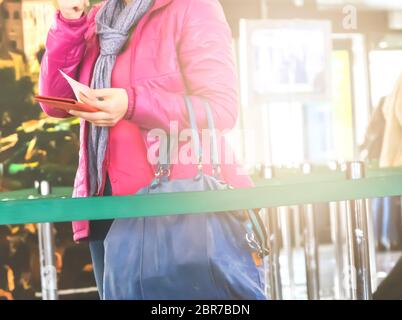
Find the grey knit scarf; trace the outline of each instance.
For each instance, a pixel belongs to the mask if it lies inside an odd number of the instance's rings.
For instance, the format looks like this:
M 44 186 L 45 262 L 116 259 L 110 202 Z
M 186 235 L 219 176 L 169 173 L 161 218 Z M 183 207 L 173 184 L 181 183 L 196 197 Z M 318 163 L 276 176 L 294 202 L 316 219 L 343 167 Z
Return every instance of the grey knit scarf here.
M 151 7 L 154 0 L 134 0 L 129 4 L 125 4 L 124 0 L 108 0 L 102 8 L 98 11 L 96 18 L 97 33 L 99 37 L 100 49 L 100 54 L 96 62 L 94 69 L 91 87 L 97 89 L 110 88 L 111 84 L 112 72 L 118 55 L 128 39 L 130 29 L 134 28 Z M 102 169 L 109 137 L 109 129 L 89 124 L 88 145 L 88 162 L 89 190 L 90 196 L 96 195 L 101 191 L 103 175 Z

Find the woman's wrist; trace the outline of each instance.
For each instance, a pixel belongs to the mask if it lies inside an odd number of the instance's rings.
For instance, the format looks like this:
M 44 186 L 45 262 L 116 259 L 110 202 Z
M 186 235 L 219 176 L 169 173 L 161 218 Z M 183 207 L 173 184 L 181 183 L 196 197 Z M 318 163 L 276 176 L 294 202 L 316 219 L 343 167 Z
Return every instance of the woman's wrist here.
M 133 116 L 134 116 L 135 106 L 135 99 L 136 101 L 135 93 L 135 89 L 130 87 L 131 88 L 125 88 L 126 92 L 127 90 L 128 100 L 128 107 L 125 116 L 124 115 L 124 120 L 132 120 Z

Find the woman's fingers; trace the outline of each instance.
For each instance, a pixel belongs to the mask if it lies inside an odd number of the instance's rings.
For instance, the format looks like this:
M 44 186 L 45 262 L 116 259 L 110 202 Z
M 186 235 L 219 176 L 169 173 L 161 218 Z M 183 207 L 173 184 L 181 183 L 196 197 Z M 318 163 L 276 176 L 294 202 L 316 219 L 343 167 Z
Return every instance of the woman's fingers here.
M 93 99 L 90 98 L 85 95 L 81 92 L 80 91 L 79 98 L 80 102 L 90 106 L 95 107 L 95 105 L 97 102 L 97 100 Z
M 108 110 L 108 103 L 105 101 L 91 99 L 81 93 L 80 94 L 80 98 L 81 102 L 85 104 L 96 108 L 101 111 L 105 111 Z
M 114 95 L 112 94 L 115 94 L 116 90 L 119 90 L 115 88 L 107 88 L 105 89 L 93 89 L 91 92 L 96 98 L 105 99 L 110 97 Z
M 91 90 L 91 98 L 80 92 L 79 100 L 83 103 L 99 110 L 99 112 L 92 113 L 72 111 L 71 114 L 77 116 L 95 124 L 99 126 L 108 126 L 110 127 L 115 125 L 122 119 L 128 108 L 128 97 L 125 89 L 112 88 L 108 89 L 103 89 Z
M 95 113 L 89 112 L 85 112 L 73 110 L 70 110 L 69 113 L 74 116 L 78 117 L 90 122 L 94 123 L 99 122 L 103 122 L 107 123 L 112 121 L 109 114 L 104 112 L 93 112 Z
M 58 5 L 60 9 L 72 9 L 76 8 L 82 10 L 86 7 L 89 6 L 89 1 L 87 0 L 57 0 Z
M 109 128 L 114 126 L 116 124 L 112 122 L 100 122 L 96 123 L 92 123 L 99 127 L 105 127 Z

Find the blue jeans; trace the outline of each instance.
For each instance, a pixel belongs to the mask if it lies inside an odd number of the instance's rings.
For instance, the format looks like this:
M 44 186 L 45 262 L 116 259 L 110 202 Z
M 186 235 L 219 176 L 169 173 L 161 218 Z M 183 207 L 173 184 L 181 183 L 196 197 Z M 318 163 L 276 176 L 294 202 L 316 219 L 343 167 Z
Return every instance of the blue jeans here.
M 99 221 L 90 221 L 90 230 L 89 245 L 94 273 L 95 278 L 99 294 L 101 299 L 103 299 L 103 288 L 104 266 L 105 261 L 104 260 L 104 240 L 113 221 L 114 220 L 103 220 Z M 106 180 L 105 189 L 103 195 L 106 196 L 112 196 L 112 189 L 109 178 L 107 175 Z
M 103 240 L 93 240 L 89 241 L 89 246 L 92 260 L 94 275 L 100 298 L 101 299 L 103 299 L 103 287 L 104 265 L 104 245 Z

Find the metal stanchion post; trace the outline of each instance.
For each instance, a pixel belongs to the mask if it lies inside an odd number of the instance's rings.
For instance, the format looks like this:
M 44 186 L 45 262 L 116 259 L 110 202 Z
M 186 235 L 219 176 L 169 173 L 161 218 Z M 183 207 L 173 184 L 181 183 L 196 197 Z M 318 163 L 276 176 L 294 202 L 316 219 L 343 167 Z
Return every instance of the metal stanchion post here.
M 271 286 L 271 296 L 272 300 L 283 300 L 282 287 L 282 283 L 280 269 L 280 232 L 278 214 L 278 210 L 273 208 L 268 210 L 269 220 L 269 229 L 271 249 L 271 253 L 269 257 L 269 267 Z
M 366 211 L 367 215 L 368 227 L 368 234 L 369 256 L 370 263 L 371 285 L 371 289 L 373 293 L 377 288 L 378 286 L 377 272 L 376 249 L 376 245 L 374 227 L 374 222 L 372 208 L 371 204 L 371 200 L 367 200 L 366 203 L 366 208 L 368 208 Z
M 372 299 L 371 272 L 370 271 L 370 260 L 369 239 L 366 200 L 358 200 L 348 201 L 348 225 L 347 223 L 348 229 L 347 235 L 349 255 L 349 270 L 351 278 L 351 297 L 355 300 L 367 300 Z M 363 179 L 365 176 L 364 164 L 361 162 L 350 162 L 348 165 L 347 175 L 348 179 L 354 180 Z
M 294 262 L 294 254 L 293 250 L 291 233 L 292 231 L 291 224 L 291 220 L 292 214 L 290 211 L 289 207 L 282 207 L 278 208 L 278 212 L 280 219 L 281 230 L 283 247 L 284 254 L 286 258 L 287 262 L 287 271 L 290 296 L 290 299 L 295 299 L 295 285 Z
M 344 238 L 345 240 L 342 215 L 345 213 L 344 212 L 341 207 L 341 203 L 337 202 L 330 202 L 329 205 L 330 215 L 331 237 L 334 246 L 336 267 L 335 270 L 335 276 L 334 287 L 335 299 L 346 299 L 346 294 L 344 288 L 344 259 L 345 255 L 344 248 Z M 335 172 L 339 170 L 339 164 L 335 161 L 330 164 L 330 169 Z
M 343 235 L 343 253 L 344 251 L 343 260 L 343 268 L 342 277 L 343 281 L 342 286 L 342 291 L 344 295 L 343 299 L 351 299 L 352 295 L 351 294 L 350 286 L 351 281 L 349 269 L 350 253 L 348 249 L 348 233 L 347 229 L 348 219 L 348 205 L 347 201 L 339 201 L 340 219 L 340 223 L 344 228 L 342 233 Z
M 53 231 L 53 223 L 40 223 L 36 226 L 38 226 L 39 253 L 40 261 L 41 283 L 42 291 L 42 300 L 58 300 L 57 285 L 57 273 L 55 259 L 55 251 Z M 41 181 L 39 187 L 39 191 L 42 196 L 46 196 L 50 194 L 50 184 L 46 181 Z
M 270 208 L 265 211 L 266 222 L 268 227 L 268 231 L 271 250 L 271 252 L 268 258 L 268 267 L 266 270 L 266 282 L 268 285 L 267 292 L 267 296 L 272 300 L 283 300 L 282 289 L 282 284 L 280 270 L 280 230 L 278 218 L 278 210 L 275 208 Z M 262 170 L 263 170 L 263 177 L 266 179 L 274 179 L 274 168 L 271 166 L 264 166 Z
M 303 206 L 302 211 L 302 215 L 304 235 L 304 248 L 306 271 L 306 275 L 307 295 L 309 300 L 320 300 L 319 268 L 318 249 L 318 242 L 315 217 L 314 207 L 311 203 Z M 311 174 L 311 164 L 303 164 L 302 170 L 304 174 Z
M 292 220 L 294 231 L 294 244 L 295 248 L 301 248 L 303 245 L 303 239 L 301 225 L 301 221 L 300 206 L 296 205 L 297 206 L 292 206 L 291 209 L 293 213 L 292 217 L 293 221 Z

